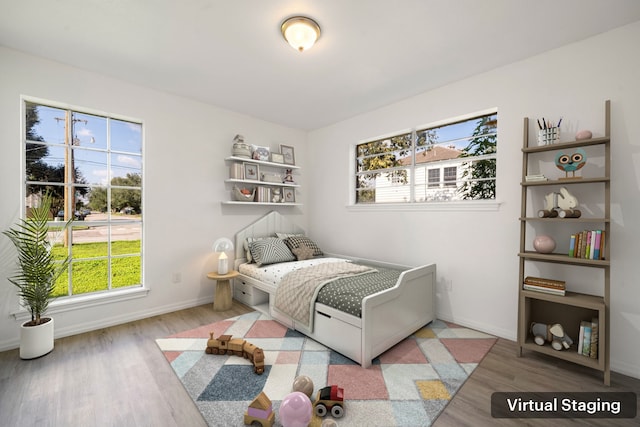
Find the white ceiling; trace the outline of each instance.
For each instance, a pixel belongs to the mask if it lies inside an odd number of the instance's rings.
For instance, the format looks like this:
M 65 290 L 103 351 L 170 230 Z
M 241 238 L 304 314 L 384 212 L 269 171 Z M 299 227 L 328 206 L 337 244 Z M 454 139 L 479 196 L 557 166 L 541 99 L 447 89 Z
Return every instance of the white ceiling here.
M 426 91 L 635 21 L 640 20 L 640 0 L 324 0 L 320 1 L 262 0 L 0 0 L 0 44 L 12 48 L 145 86 L 192 98 L 278 124 L 306 130 L 315 129 Z M 280 33 L 280 25 L 284 18 L 299 14 L 309 15 L 321 25 L 322 37 L 310 51 L 299 53 L 285 43 Z

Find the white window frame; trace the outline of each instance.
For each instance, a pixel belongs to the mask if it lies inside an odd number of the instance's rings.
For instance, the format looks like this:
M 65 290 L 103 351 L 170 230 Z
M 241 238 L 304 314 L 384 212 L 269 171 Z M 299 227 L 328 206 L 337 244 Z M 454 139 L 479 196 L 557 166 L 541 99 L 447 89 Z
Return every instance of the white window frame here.
M 446 119 L 415 127 L 408 130 L 401 130 L 391 133 L 363 139 L 351 144 L 349 160 L 349 188 L 346 208 L 350 211 L 358 212 L 363 211 L 497 211 L 502 203 L 498 198 L 489 200 L 469 200 L 434 202 L 416 202 L 412 200 L 408 203 L 356 203 L 355 189 L 357 180 L 356 175 L 356 166 L 357 146 L 361 144 L 411 132 L 415 133 L 417 129 L 424 129 L 433 128 L 492 114 L 498 114 L 498 108 L 490 108 L 452 118 Z M 410 187 L 412 196 L 414 193 L 414 185 L 415 173 L 411 173 Z M 496 169 L 496 194 L 499 194 L 497 187 L 498 179 L 498 173 Z M 415 156 L 411 165 L 412 171 L 415 166 Z M 427 175 L 427 186 L 429 186 Z M 441 180 L 444 174 L 441 173 Z
M 144 207 L 145 191 L 144 179 L 145 128 L 143 120 L 126 116 L 73 105 L 36 97 L 22 95 L 20 99 L 20 122 L 21 126 L 20 139 L 21 186 L 20 193 L 20 210 L 21 218 L 26 218 L 26 213 L 27 181 L 25 173 L 26 157 L 25 146 L 26 142 L 26 103 L 32 103 L 59 109 L 72 110 L 79 113 L 92 115 L 141 124 L 141 149 L 140 158 L 142 163 L 141 176 L 142 174 L 141 193 L 142 203 Z M 51 301 L 47 313 L 54 314 L 99 305 L 145 297 L 149 293 L 149 289 L 145 282 L 145 263 L 144 259 L 145 231 L 144 222 L 142 218 L 140 222 L 141 230 L 141 246 L 140 250 L 141 268 L 141 281 L 140 286 L 129 287 L 91 293 L 70 295 L 58 297 Z M 15 319 L 20 321 L 30 319 L 31 314 L 21 307 L 11 313 Z M 109 221 L 110 226 L 115 226 L 114 222 Z M 109 150 L 108 154 L 113 153 Z

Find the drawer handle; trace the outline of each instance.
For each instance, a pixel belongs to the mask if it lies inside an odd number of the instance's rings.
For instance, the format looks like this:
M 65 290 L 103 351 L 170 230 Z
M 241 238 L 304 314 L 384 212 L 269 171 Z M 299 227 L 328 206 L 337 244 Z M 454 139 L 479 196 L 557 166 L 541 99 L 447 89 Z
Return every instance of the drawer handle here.
M 315 311 L 319 314 L 330 319 L 331 317 L 331 316 L 320 311 Z

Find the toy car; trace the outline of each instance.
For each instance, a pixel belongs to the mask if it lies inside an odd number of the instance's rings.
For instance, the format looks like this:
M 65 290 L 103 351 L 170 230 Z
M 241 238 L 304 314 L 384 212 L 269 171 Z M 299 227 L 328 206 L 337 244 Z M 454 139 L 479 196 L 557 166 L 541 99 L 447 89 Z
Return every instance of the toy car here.
M 320 417 L 324 417 L 330 410 L 332 417 L 339 418 L 344 415 L 344 389 L 336 385 L 332 385 L 323 388 L 318 391 L 316 399 L 313 405 L 315 414 Z

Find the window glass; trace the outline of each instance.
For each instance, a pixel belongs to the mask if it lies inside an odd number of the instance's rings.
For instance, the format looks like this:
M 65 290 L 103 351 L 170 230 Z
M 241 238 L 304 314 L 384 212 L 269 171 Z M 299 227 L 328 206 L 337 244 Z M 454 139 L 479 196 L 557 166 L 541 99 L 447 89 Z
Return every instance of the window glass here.
M 356 145 L 355 202 L 359 204 L 428 202 L 435 201 L 484 200 L 495 199 L 496 160 L 497 152 L 497 112 L 467 118 L 436 126 L 421 128 L 409 133 L 404 133 L 363 143 Z
M 142 286 L 142 173 L 142 124 L 72 109 L 66 109 L 27 101 L 24 105 L 25 119 L 24 139 L 25 159 L 25 215 L 47 193 L 52 195 L 51 234 L 54 238 L 52 252 L 61 260 L 70 255 L 72 260 L 68 270 L 56 283 L 55 296 L 66 296 L 111 291 L 125 287 Z M 74 222 L 65 234 L 57 224 L 72 218 Z

